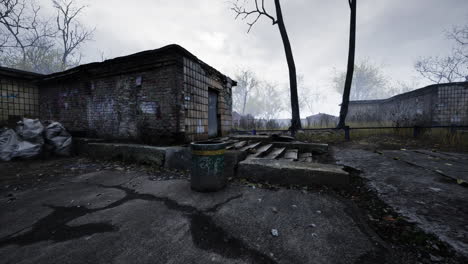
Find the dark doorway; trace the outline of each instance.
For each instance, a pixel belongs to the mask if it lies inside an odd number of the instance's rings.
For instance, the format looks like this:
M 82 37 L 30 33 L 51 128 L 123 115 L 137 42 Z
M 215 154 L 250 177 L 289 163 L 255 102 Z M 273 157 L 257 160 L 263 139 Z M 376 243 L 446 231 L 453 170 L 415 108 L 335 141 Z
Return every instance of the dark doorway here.
M 209 137 L 217 137 L 218 135 L 218 119 L 217 115 L 218 111 L 218 95 L 217 91 L 209 90 L 209 94 L 208 103 L 209 107 L 208 112 L 208 133 Z

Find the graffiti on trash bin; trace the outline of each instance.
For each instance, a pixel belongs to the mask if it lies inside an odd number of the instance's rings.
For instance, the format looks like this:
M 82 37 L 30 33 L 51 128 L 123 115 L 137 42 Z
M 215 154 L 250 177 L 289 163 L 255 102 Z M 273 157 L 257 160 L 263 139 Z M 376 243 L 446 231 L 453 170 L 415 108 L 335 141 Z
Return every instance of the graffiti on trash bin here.
M 206 157 L 200 157 L 198 163 L 200 168 L 205 170 L 209 170 L 213 169 L 214 171 L 223 170 L 224 166 L 224 160 L 221 158 L 208 157 L 210 156 Z

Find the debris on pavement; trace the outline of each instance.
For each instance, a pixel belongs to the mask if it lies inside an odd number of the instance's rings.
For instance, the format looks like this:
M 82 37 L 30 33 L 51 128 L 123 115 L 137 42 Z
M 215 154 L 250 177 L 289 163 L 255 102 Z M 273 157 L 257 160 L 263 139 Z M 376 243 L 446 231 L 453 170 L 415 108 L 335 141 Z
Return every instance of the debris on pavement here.
M 277 229 L 272 229 L 271 232 L 272 236 L 277 237 L 279 236 L 279 233 Z

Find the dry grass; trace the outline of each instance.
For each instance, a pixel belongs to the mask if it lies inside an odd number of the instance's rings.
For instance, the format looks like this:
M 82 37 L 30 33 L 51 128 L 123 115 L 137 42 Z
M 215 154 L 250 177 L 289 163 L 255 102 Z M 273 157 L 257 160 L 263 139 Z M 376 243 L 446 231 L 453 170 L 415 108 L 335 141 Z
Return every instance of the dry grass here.
M 468 152 L 468 130 L 459 130 L 453 131 L 449 128 L 437 128 L 421 129 L 420 133 L 415 139 L 413 128 L 389 128 L 387 129 L 350 129 L 350 137 L 352 142 L 356 142 L 373 144 L 377 147 L 383 147 L 392 146 L 393 148 L 404 147 L 421 147 L 445 150 Z M 332 144 L 336 144 L 345 143 L 343 130 L 326 130 L 324 131 L 305 131 L 297 135 L 298 139 L 303 141 L 327 143 Z

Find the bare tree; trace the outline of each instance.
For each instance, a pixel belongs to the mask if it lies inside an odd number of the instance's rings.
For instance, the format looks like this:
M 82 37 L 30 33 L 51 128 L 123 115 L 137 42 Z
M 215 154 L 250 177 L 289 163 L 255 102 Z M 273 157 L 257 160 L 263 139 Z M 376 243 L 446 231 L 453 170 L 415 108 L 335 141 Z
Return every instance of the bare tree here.
M 246 69 L 242 69 L 236 76 L 236 79 L 238 83 L 236 87 L 233 90 L 233 108 L 237 111 L 242 115 L 246 115 L 246 110 L 250 99 L 251 99 L 252 94 L 259 84 L 258 80 L 254 73 L 250 70 Z
M 317 90 L 307 86 L 306 85 L 304 81 L 304 77 L 301 73 L 299 76 L 298 74 L 298 83 L 299 105 L 302 112 L 307 112 L 311 114 L 315 111 L 320 100 L 324 98 L 322 94 L 320 94 Z
M 381 67 L 380 67 L 367 59 L 359 62 L 354 65 L 353 74 L 353 78 L 349 100 L 358 100 L 379 99 L 387 97 L 391 95 L 390 91 L 390 80 L 384 73 Z M 344 88 L 347 75 L 347 71 L 335 72 L 332 81 L 335 90 L 340 93 L 343 93 L 343 89 Z
M 349 48 L 348 57 L 347 72 L 343 94 L 338 125 L 337 124 L 337 128 L 345 128 L 345 122 L 348 110 L 349 100 L 350 96 L 353 77 L 354 68 L 355 50 L 356 22 L 357 0 L 348 0 L 349 7 L 351 12 L 350 19 L 350 27 Z
M 451 54 L 445 57 L 432 56 L 420 58 L 415 64 L 415 69 L 426 79 L 434 83 L 442 83 L 468 80 L 468 25 L 461 27 L 453 27 L 451 31 L 446 32 L 446 37 L 454 41 L 455 46 L 453 48 Z
M 3 53 L 8 53 L 9 56 L 17 56 L 18 51 L 21 58 L 21 64 L 25 65 L 28 58 L 28 49 L 37 47 L 42 43 L 48 42 L 45 40 L 54 36 L 54 32 L 49 27 L 48 23 L 40 20 L 38 16 L 40 7 L 36 6 L 34 1 L 18 0 L 2 0 L 0 3 L 0 51 Z
M 447 37 L 456 41 L 459 45 L 464 46 L 466 47 L 468 44 L 468 25 L 467 25 L 460 27 L 454 26 L 451 31 L 447 32 Z
M 297 87 L 297 82 L 296 69 L 293 54 L 283 17 L 280 0 L 274 0 L 276 13 L 276 17 L 267 12 L 264 1 L 262 0 L 260 4 L 258 0 L 254 0 L 254 8 L 247 10 L 245 7 L 247 1 L 244 1 L 241 5 L 237 0 L 233 5 L 232 10 L 237 14 L 236 19 L 240 17 L 247 20 L 250 16 L 254 19 L 247 23 L 249 26 L 248 33 L 255 23 L 263 16 L 271 20 L 273 25 L 277 25 L 282 39 L 289 71 L 290 93 L 292 114 L 291 127 L 291 132 L 294 137 L 297 130 L 301 128 L 300 112 L 299 107 Z
M 463 72 L 466 67 L 466 58 L 465 58 L 455 53 L 451 55 L 446 57 L 429 57 L 421 58 L 416 62 L 415 67 L 416 71 L 420 73 L 423 77 L 434 83 L 447 83 L 453 82 L 459 80 L 463 80 L 464 75 Z
M 86 6 L 76 6 L 73 0 L 53 0 L 53 5 L 57 12 L 56 20 L 58 32 L 61 38 L 61 44 L 63 49 L 62 60 L 63 67 L 67 67 L 69 65 L 71 57 L 75 55 L 76 50 L 85 42 L 91 40 L 95 29 L 89 30 L 80 24 L 77 18 Z M 81 57 L 81 53 L 76 62 L 73 63 L 79 63 Z
M 256 92 L 254 101 L 258 108 L 258 113 L 254 113 L 256 117 L 264 118 L 267 122 L 274 119 L 278 118 L 279 114 L 284 110 L 282 102 L 281 94 L 276 84 L 264 81 Z
M 323 99 L 323 95 L 315 91 L 308 89 L 302 89 L 303 92 L 299 91 L 300 96 L 304 99 L 299 101 L 301 108 L 301 110 L 304 110 L 312 114 L 316 111 L 318 102 Z

